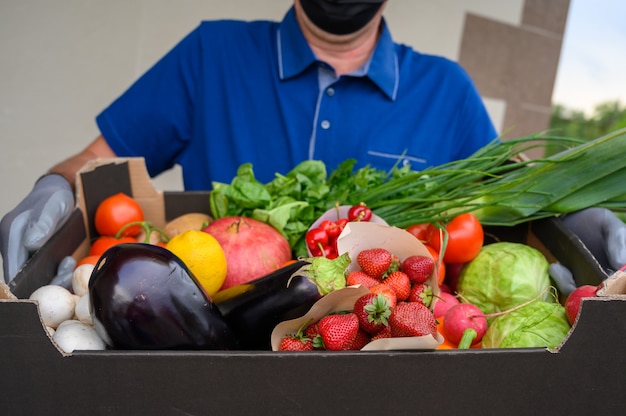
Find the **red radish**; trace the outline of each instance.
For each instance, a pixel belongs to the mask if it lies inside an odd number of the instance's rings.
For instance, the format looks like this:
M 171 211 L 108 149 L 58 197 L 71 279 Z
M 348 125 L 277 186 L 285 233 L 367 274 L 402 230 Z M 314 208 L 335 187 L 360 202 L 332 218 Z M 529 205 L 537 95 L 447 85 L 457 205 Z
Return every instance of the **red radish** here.
M 440 292 L 438 296 L 433 310 L 435 318 L 443 317 L 449 309 L 461 302 L 452 294 L 447 292 Z
M 569 294 L 564 305 L 565 311 L 570 325 L 573 325 L 578 315 L 582 298 L 596 297 L 597 286 L 589 285 L 583 285 L 578 287 L 573 291 Z
M 452 293 L 452 289 L 445 283 L 443 283 L 439 286 L 440 292 Z
M 460 349 L 466 348 L 481 341 L 486 331 L 488 326 L 486 318 L 483 312 L 475 305 L 468 303 L 459 303 L 448 310 L 444 316 L 445 325 L 444 326 L 445 338 L 454 344 Z

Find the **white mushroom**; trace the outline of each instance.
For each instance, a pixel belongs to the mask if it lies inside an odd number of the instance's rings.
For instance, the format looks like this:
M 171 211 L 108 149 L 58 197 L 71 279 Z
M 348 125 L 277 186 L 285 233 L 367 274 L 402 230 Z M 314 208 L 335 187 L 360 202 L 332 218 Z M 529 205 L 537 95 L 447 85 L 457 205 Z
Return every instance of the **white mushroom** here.
M 95 265 L 90 264 L 82 264 L 75 269 L 72 275 L 72 289 L 74 293 L 79 296 L 85 295 L 88 291 L 88 286 L 90 277 Z
M 70 320 L 65 322 L 57 328 L 53 336 L 53 339 L 60 348 L 67 353 L 70 353 L 76 350 L 104 350 L 106 347 L 104 342 L 98 335 L 93 327 L 77 321 Z
M 73 317 L 76 303 L 74 295 L 68 290 L 60 286 L 54 285 L 45 285 L 35 290 L 29 298 L 38 302 L 39 310 L 43 324 L 52 328 L 56 328 L 60 323 Z
M 90 312 L 90 299 L 89 294 L 84 294 L 79 300 L 76 305 L 75 312 L 75 318 L 81 322 L 88 325 L 93 325 L 93 321 Z

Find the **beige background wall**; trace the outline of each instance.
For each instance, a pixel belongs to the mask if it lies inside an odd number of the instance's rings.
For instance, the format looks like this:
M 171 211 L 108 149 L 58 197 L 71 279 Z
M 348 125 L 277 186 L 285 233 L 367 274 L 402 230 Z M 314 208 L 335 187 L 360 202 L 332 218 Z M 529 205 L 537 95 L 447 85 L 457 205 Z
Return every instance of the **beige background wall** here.
M 0 215 L 13 208 L 28 192 L 37 178 L 54 163 L 79 150 L 97 135 L 94 117 L 154 62 L 203 19 L 227 18 L 280 20 L 293 1 L 287 0 L 0 0 L 0 186 L 3 196 L 0 200 Z M 390 0 L 385 14 L 396 40 L 407 43 L 424 52 L 439 54 L 461 62 L 475 79 L 496 125 L 502 130 L 514 125 L 536 131 L 545 128 L 569 0 Z M 175 170 L 156 179 L 156 187 L 166 190 L 182 188 L 179 172 Z

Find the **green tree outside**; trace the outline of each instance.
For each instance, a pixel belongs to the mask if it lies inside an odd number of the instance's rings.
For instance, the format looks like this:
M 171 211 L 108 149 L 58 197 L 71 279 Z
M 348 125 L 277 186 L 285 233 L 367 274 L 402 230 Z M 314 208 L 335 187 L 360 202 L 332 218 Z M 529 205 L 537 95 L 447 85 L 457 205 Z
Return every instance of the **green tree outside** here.
M 617 101 L 609 101 L 596 105 L 592 114 L 588 116 L 583 111 L 570 109 L 560 104 L 554 105 L 552 109 L 550 128 L 553 134 L 569 137 L 579 138 L 587 140 L 591 140 L 622 128 L 626 128 L 626 106 Z M 546 150 L 546 156 L 556 153 L 562 149 L 553 147 Z

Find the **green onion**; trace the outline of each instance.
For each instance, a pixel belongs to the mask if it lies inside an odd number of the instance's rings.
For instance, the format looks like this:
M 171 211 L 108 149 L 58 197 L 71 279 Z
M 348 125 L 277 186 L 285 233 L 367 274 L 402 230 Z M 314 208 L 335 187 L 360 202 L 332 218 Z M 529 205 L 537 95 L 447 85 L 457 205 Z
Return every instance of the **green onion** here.
M 626 209 L 626 128 L 588 142 L 570 138 L 538 135 L 493 142 L 465 159 L 391 178 L 377 187 L 365 190 L 352 198 L 364 201 L 380 216 L 393 226 L 404 227 L 417 223 L 446 221 L 463 212 L 473 212 L 484 225 L 511 225 L 532 220 L 571 212 L 593 206 L 604 206 L 619 210 Z M 539 148 L 550 145 L 566 146 L 566 150 L 548 158 L 529 160 L 523 155 L 533 148 Z
M 363 202 L 391 225 L 404 228 L 412 224 L 438 222 L 443 223 L 464 212 L 473 212 L 484 225 L 507 226 L 575 211 L 594 206 L 610 208 L 617 213 L 626 212 L 626 128 L 588 142 L 578 139 L 540 134 L 492 142 L 467 158 L 418 171 L 412 170 L 407 166 L 386 172 L 367 166 L 354 170 L 356 160 L 348 159 L 328 175 L 323 162 L 306 160 L 286 174 L 277 174 L 273 181 L 263 185 L 255 179 L 251 163 L 242 165 L 230 184 L 214 183 L 210 198 L 211 211 L 215 218 L 231 215 L 248 216 L 271 224 L 287 237 L 295 253 L 305 256 L 304 234 L 313 222 L 327 210 L 337 205 L 351 205 Z M 567 149 L 551 157 L 529 160 L 525 155 L 531 150 L 553 146 Z

